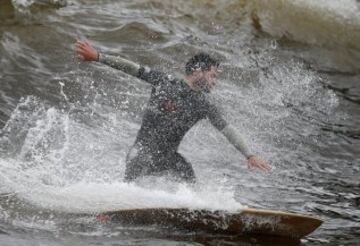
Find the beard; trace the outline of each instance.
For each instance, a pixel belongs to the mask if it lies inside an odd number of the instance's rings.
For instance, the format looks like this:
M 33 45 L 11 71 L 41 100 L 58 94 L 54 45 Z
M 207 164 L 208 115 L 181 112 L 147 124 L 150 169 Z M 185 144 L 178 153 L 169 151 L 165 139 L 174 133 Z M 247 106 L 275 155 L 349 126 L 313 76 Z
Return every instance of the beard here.
M 195 82 L 195 84 L 196 88 L 197 88 L 201 91 L 206 93 L 210 93 L 211 89 L 211 87 L 210 87 L 208 82 L 205 78 L 201 78 Z

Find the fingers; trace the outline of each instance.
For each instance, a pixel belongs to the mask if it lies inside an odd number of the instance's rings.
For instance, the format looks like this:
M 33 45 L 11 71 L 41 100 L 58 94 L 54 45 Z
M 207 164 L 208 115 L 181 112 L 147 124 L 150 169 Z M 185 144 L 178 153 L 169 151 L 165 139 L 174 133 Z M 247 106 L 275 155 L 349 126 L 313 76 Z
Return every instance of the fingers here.
M 92 47 L 90 43 L 88 42 L 90 41 L 84 40 L 85 41 L 77 40 L 76 42 L 76 46 L 77 45 L 81 47 Z
M 76 43 L 75 45 L 75 49 L 76 53 L 77 53 L 83 56 L 86 55 L 86 54 L 88 51 L 87 47 L 83 44 L 81 43 Z
M 79 54 L 78 53 L 77 57 L 79 60 L 84 61 L 85 61 L 85 57 L 83 55 Z
M 271 166 L 265 163 L 261 165 L 261 169 L 267 171 L 271 170 Z
M 75 47 L 76 55 L 77 53 L 77 58 L 82 61 L 84 61 L 88 60 L 89 47 L 90 48 L 92 47 L 88 41 L 76 40 Z
M 86 45 L 84 41 L 77 40 L 75 45 L 80 46 L 85 46 Z
M 85 48 L 76 46 L 75 51 L 77 52 L 75 53 L 86 54 L 88 52 L 86 48 L 85 50 Z
M 86 55 L 87 52 L 85 52 L 87 51 L 81 48 L 77 48 L 76 51 L 77 54 L 85 56 L 83 55 Z
M 267 171 L 271 169 L 271 166 L 268 164 L 264 162 L 260 162 L 259 164 L 258 162 L 258 167 L 263 170 Z
M 258 167 L 263 170 L 270 170 L 271 169 L 270 165 L 262 161 L 259 161 L 258 163 Z
M 91 47 L 89 43 L 85 41 L 81 41 L 77 40 L 77 43 L 76 41 L 75 46 L 77 50 L 78 51 L 83 50 L 81 51 L 86 51 L 90 49 Z
M 255 164 L 253 169 L 255 169 L 255 166 L 257 168 L 263 170 L 268 170 L 261 164 L 256 164 L 256 166 Z
M 75 45 L 76 48 L 79 49 L 83 49 L 84 50 L 88 48 L 89 47 L 85 46 L 87 45 L 81 42 L 77 42 Z
M 87 60 L 85 59 L 86 51 L 84 48 L 76 44 L 75 47 L 76 45 L 76 49 L 75 49 L 77 56 L 78 59 L 82 61 L 83 61 Z
M 272 169 L 271 165 L 267 163 L 264 163 L 264 168 L 268 171 Z
M 258 168 L 262 170 L 268 171 L 272 169 L 271 165 L 261 160 L 257 159 L 253 159 L 248 162 L 248 168 L 252 170 L 256 168 Z

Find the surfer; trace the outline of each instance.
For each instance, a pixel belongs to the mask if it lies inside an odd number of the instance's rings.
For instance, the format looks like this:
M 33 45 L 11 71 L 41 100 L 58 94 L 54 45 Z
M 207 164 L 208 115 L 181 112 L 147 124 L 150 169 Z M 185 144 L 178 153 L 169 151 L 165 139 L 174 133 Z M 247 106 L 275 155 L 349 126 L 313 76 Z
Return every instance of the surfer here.
M 189 129 L 202 119 L 207 119 L 228 139 L 231 144 L 245 156 L 249 168 L 256 168 L 268 170 L 272 167 L 260 158 L 252 154 L 240 134 L 228 123 L 224 120 L 219 111 L 207 98 L 206 94 L 210 92 L 215 85 L 218 72 L 219 62 L 206 53 L 199 53 L 189 59 L 185 66 L 185 75 L 183 79 L 175 78 L 168 74 L 145 67 L 121 57 L 104 54 L 97 51 L 88 41 L 77 41 L 75 46 L 78 58 L 84 61 L 96 61 L 120 70 L 128 74 L 136 77 L 152 85 L 151 96 L 144 114 L 142 124 L 134 144 L 127 156 L 126 161 L 125 180 L 130 181 L 143 176 L 168 174 L 182 181 L 195 182 L 195 174 L 191 164 L 187 162 L 185 158 L 176 151 L 182 139 Z

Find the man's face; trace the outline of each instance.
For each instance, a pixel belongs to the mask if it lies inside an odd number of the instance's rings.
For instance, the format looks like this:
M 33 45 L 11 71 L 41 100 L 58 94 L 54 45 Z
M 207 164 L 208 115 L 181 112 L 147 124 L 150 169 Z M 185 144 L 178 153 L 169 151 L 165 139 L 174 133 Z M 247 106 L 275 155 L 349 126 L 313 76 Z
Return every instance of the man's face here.
M 215 66 L 211 66 L 211 69 L 209 70 L 201 71 L 199 75 L 199 78 L 196 83 L 199 88 L 208 93 L 209 93 L 216 83 L 216 79 L 218 72 L 218 68 Z

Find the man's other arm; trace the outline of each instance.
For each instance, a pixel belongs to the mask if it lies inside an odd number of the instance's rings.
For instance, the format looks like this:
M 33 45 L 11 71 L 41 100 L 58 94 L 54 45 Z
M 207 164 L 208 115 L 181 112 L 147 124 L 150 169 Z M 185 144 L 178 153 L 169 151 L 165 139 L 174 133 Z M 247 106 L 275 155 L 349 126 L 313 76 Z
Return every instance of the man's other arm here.
M 86 41 L 76 41 L 76 51 L 80 60 L 85 61 L 96 61 L 102 63 L 111 67 L 122 71 L 128 74 L 139 78 L 153 85 L 157 85 L 161 81 L 165 79 L 167 75 L 159 71 L 152 70 L 148 68 L 143 67 L 136 63 L 132 61 L 126 59 L 119 56 L 108 55 L 97 51 L 96 49 L 92 47 L 90 43 Z
M 233 126 L 227 123 L 223 118 L 218 110 L 214 105 L 210 105 L 209 110 L 209 119 L 212 124 L 221 132 L 234 147 L 246 157 L 248 166 L 250 169 L 257 168 L 265 170 L 271 170 L 271 165 L 270 165 L 250 152 L 250 151 L 244 139 Z

